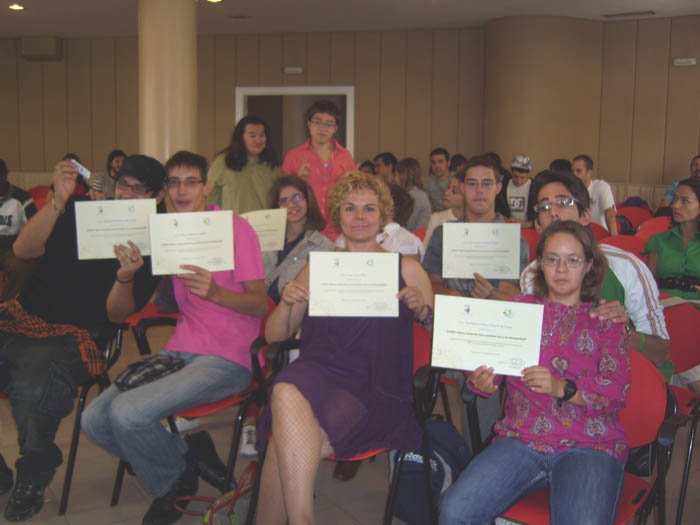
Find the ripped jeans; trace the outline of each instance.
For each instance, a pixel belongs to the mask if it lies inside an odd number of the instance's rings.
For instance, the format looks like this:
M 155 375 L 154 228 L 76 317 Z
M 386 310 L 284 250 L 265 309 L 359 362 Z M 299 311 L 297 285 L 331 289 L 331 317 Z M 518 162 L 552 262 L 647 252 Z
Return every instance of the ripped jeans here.
M 54 440 L 60 421 L 72 412 L 78 387 L 89 379 L 90 375 L 81 358 L 74 336 L 51 337 L 40 339 L 0 331 L 0 368 L 4 370 L 0 377 L 0 387 L 8 396 L 17 428 L 20 456 L 15 465 L 18 481 L 45 486 L 49 484 L 62 460 L 62 455 Z

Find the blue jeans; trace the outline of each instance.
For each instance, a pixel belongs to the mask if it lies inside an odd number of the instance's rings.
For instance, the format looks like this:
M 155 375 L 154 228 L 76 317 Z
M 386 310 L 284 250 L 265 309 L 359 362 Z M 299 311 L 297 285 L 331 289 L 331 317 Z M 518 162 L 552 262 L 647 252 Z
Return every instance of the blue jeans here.
M 529 448 L 517 438 L 500 438 L 487 447 L 482 453 L 475 457 L 455 483 L 445 493 L 442 500 L 439 520 L 441 525 L 468 524 L 489 524 L 526 495 L 541 490 L 550 489 L 550 508 L 552 525 L 605 525 L 614 523 L 624 478 L 624 464 L 606 453 L 587 448 L 573 448 L 560 453 L 541 453 Z
M 112 385 L 96 398 L 86 409 L 82 419 L 82 429 L 93 441 L 113 454 L 130 463 L 142 484 L 154 498 L 163 496 L 186 469 L 184 456 L 189 447 L 181 437 L 172 434 L 161 424 L 160 420 L 180 411 L 222 399 L 236 394 L 247 388 L 252 374 L 247 368 L 222 357 L 178 352 L 164 351 L 160 353 L 182 358 L 187 365 L 178 371 L 155 381 L 125 392 Z

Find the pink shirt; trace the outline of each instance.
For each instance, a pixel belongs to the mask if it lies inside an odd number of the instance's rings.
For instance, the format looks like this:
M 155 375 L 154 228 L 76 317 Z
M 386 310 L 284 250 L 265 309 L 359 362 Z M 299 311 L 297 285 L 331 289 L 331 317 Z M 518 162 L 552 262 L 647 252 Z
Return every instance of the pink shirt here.
M 508 376 L 506 380 L 508 394 L 505 405 L 505 417 L 495 425 L 496 437 L 516 437 L 531 448 L 543 452 L 561 452 L 573 447 L 593 448 L 607 453 L 624 463 L 628 455 L 626 435 L 618 415 L 625 405 L 626 394 L 630 384 L 629 342 L 624 332 L 624 324 L 590 318 L 591 302 L 570 307 L 530 295 L 513 298 L 517 302 L 545 304 L 539 365 L 548 368 L 558 379 L 574 381 L 586 405 L 580 406 L 565 401 L 559 408 L 555 397 L 530 391 L 519 377 Z
M 313 190 L 324 218 L 327 218 L 327 199 L 329 191 L 343 173 L 354 170 L 355 166 L 353 159 L 348 150 L 339 144 L 335 139 L 331 139 L 334 149 L 330 159 L 325 163 L 311 147 L 310 140 L 288 152 L 282 165 L 282 172 L 291 175 L 296 175 L 305 158 L 311 166 L 311 172 L 307 181 Z M 332 240 L 336 239 L 340 233 L 330 224 L 323 233 Z
M 259 335 L 260 319 L 233 311 L 191 294 L 177 276 L 171 276 L 173 287 L 179 310 L 179 315 L 175 332 L 164 347 L 169 350 L 207 355 L 218 355 L 251 369 L 250 344 Z M 237 292 L 244 292 L 243 282 L 261 280 L 265 277 L 258 236 L 247 221 L 238 216 L 233 217 L 234 236 L 234 270 L 213 272 L 214 280 L 218 285 Z

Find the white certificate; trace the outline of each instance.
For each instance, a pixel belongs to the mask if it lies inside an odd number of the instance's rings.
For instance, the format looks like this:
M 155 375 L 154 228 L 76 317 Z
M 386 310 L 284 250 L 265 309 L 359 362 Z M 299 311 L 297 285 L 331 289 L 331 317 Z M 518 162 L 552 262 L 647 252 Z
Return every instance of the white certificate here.
M 399 267 L 398 254 L 392 253 L 362 252 L 310 252 L 309 316 L 363 317 L 397 317 L 399 309 L 397 296 L 398 291 Z
M 94 259 L 104 259 L 115 258 L 114 245 L 119 244 L 128 246 L 127 241 L 132 241 L 139 249 L 142 255 L 150 255 L 149 226 L 149 216 L 156 214 L 156 199 L 123 200 L 78 201 L 75 206 L 78 255 L 79 260 Z
M 473 278 L 475 272 L 488 279 L 519 279 L 520 235 L 520 224 L 486 223 L 444 223 L 443 228 L 443 262 L 442 270 L 444 278 Z
M 435 313 L 433 329 L 432 366 L 465 370 L 473 370 L 482 365 L 493 367 L 496 374 L 520 376 L 523 368 L 539 365 L 543 310 L 543 305 L 435 295 Z
M 257 234 L 260 242 L 261 251 L 278 251 L 284 249 L 286 230 L 286 225 L 287 209 L 284 208 L 253 211 L 239 215 L 248 221 Z
M 208 211 L 204 212 L 169 213 L 150 216 L 151 258 L 153 275 L 162 275 L 186 273 L 180 266 L 186 264 L 199 266 L 209 271 L 222 271 L 234 269 L 233 215 L 231 211 Z

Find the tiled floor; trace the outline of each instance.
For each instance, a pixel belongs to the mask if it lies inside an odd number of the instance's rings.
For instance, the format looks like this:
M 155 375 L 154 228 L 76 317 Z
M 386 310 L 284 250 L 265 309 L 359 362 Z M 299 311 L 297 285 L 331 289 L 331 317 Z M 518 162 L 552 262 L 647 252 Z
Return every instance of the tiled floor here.
M 150 499 L 134 477 L 126 476 L 119 505 L 110 508 L 109 501 L 118 461 L 83 437 L 80 444 L 68 509 L 66 516 L 58 516 L 58 502 L 63 484 L 64 468 L 60 468 L 46 495 L 46 502 L 40 514 L 29 522 L 33 524 L 64 524 L 79 525 L 138 524 L 148 508 Z M 385 455 L 380 455 L 374 463 L 363 462 L 356 478 L 349 482 L 338 482 L 332 476 L 333 463 L 323 461 L 317 480 L 315 509 L 317 524 L 351 525 L 362 524 L 373 525 L 381 522 L 388 479 L 388 463 Z M 679 435 L 672 466 L 667 479 L 669 509 L 667 514 L 670 524 L 674 521 L 681 467 L 685 458 L 684 449 L 687 442 L 687 429 L 683 429 Z M 16 432 L 7 401 L 0 399 L 0 448 L 8 464 L 13 464 L 17 456 Z M 202 426 L 211 432 L 221 456 L 225 456 L 231 437 L 231 422 L 235 414 L 229 410 L 202 420 Z M 700 522 L 700 462 L 695 455 L 683 523 L 688 525 Z M 124 352 L 113 373 L 121 371 L 127 364 L 136 360 L 138 355 L 131 334 L 126 335 Z M 72 416 L 63 421 L 58 433 L 57 442 L 66 456 L 71 436 L 73 420 Z M 163 329 L 150 335 L 154 348 L 160 348 L 170 329 Z M 201 481 L 199 495 L 217 496 L 217 491 Z M 199 518 L 185 517 L 177 523 L 189 524 L 201 523 Z M 237 472 L 241 472 L 250 460 L 239 456 Z M 8 495 L 0 497 L 0 510 L 4 509 Z M 0 511 L 0 524 L 5 522 Z

